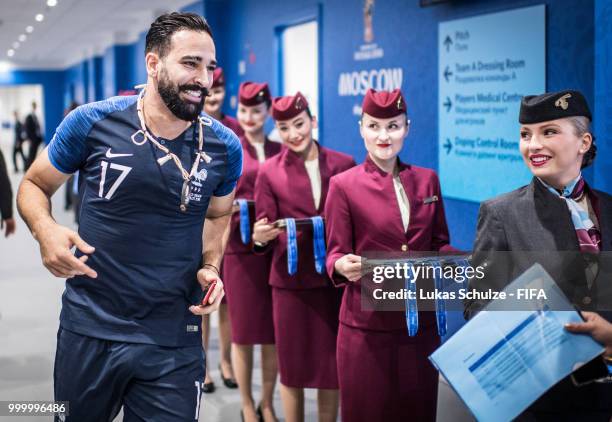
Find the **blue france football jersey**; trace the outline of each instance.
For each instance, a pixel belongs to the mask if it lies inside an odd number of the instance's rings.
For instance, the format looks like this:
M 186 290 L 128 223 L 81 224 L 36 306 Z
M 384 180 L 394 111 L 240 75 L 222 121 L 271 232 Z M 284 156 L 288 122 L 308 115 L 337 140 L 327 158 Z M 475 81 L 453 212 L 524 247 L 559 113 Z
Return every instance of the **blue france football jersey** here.
M 140 128 L 137 112 L 137 96 L 113 98 L 79 107 L 70 113 L 59 126 L 49 146 L 48 153 L 51 163 L 62 173 L 72 173 L 79 170 L 83 183 L 79 235 L 96 249 L 87 262 L 99 275 L 96 279 L 78 276 L 67 280 L 60 320 L 63 328 L 92 337 L 120 341 L 175 346 L 197 345 L 201 340 L 200 325 L 201 317 L 195 316 L 187 309 L 202 291 L 196 277 L 202 254 L 202 234 L 206 211 L 212 196 L 225 196 L 234 189 L 242 169 L 242 151 L 240 143 L 235 134 L 212 118 L 212 124 L 204 126 L 204 150 L 212 159 L 209 163 L 201 161 L 191 187 L 190 201 L 185 213 L 179 210 L 183 177 L 172 159 L 160 166 L 156 160 L 166 155 L 150 142 L 138 145 L 130 139 Z M 158 139 L 180 158 L 184 168 L 190 173 L 197 150 L 199 125 L 192 125 L 175 140 Z

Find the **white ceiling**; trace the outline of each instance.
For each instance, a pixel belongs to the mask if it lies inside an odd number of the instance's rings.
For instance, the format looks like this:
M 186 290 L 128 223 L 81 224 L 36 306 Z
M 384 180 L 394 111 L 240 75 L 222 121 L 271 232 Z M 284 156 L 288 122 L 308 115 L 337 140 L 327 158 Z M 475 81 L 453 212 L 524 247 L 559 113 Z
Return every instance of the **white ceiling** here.
M 31 69 L 63 69 L 93 55 L 100 55 L 111 44 L 127 44 L 136 41 L 140 33 L 147 30 L 155 17 L 164 12 L 178 10 L 195 0 L 57 0 L 57 5 L 53 7 L 47 6 L 47 0 L 0 0 L 0 62 L 9 62 L 11 67 Z M 27 35 L 27 40 L 21 43 L 11 58 L 7 54 L 22 33 Z M 35 17 L 39 12 L 45 16 L 43 22 L 36 22 Z M 27 34 L 25 28 L 30 25 L 35 28 L 31 34 Z

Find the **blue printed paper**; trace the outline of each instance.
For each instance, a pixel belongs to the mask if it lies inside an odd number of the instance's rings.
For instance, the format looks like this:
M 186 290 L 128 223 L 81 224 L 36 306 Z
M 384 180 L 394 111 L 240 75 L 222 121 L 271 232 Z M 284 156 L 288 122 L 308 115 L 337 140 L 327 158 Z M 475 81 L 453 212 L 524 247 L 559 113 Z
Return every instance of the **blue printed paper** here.
M 581 365 L 591 360 L 603 352 L 603 347 L 588 336 L 571 334 L 564 329 L 565 323 L 582 321 L 577 311 L 551 311 L 551 309 L 571 309 L 571 305 L 553 280 L 540 265 L 536 264 L 507 287 L 506 291 L 524 288 L 544 289 L 547 299 L 534 299 L 528 302 L 532 310 L 508 311 L 508 304 L 501 301 L 493 301 L 465 325 L 430 356 L 431 360 L 479 421 L 485 422 L 489 421 L 502 422 L 514 419 L 556 383 L 568 375 Z M 528 309 L 523 302 L 520 309 Z

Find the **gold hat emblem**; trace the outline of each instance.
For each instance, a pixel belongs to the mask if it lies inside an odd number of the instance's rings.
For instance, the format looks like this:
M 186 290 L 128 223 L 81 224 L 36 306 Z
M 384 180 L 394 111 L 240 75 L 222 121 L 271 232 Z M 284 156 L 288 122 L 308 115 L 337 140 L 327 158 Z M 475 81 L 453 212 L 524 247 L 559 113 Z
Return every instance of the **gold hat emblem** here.
M 556 108 L 557 107 L 561 107 L 563 110 L 567 110 L 567 109 L 569 105 L 567 101 L 568 98 L 571 98 L 571 94 L 568 93 L 559 98 L 555 103 Z
M 303 98 L 299 97 L 296 99 L 295 106 L 296 109 L 300 109 L 301 107 L 301 101 L 302 99 Z
M 260 91 L 257 95 L 261 97 L 262 96 L 264 95 L 264 91 L 262 91 L 264 90 Z
M 402 99 L 400 96 L 397 101 L 397 108 L 398 110 L 402 110 Z

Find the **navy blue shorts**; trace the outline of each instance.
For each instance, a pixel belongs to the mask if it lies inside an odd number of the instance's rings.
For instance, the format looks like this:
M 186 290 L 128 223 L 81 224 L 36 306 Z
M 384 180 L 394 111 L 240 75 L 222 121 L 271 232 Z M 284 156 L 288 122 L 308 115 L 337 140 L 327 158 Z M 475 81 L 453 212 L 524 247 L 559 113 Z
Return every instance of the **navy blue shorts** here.
M 153 345 L 109 341 L 85 336 L 60 328 L 58 334 L 54 373 L 54 389 L 55 401 L 69 401 L 69 414 L 66 418 L 56 417 L 56 421 L 113 421 L 123 405 L 124 421 L 185 421 L 198 419 L 205 368 L 204 351 L 200 346 L 172 348 Z

